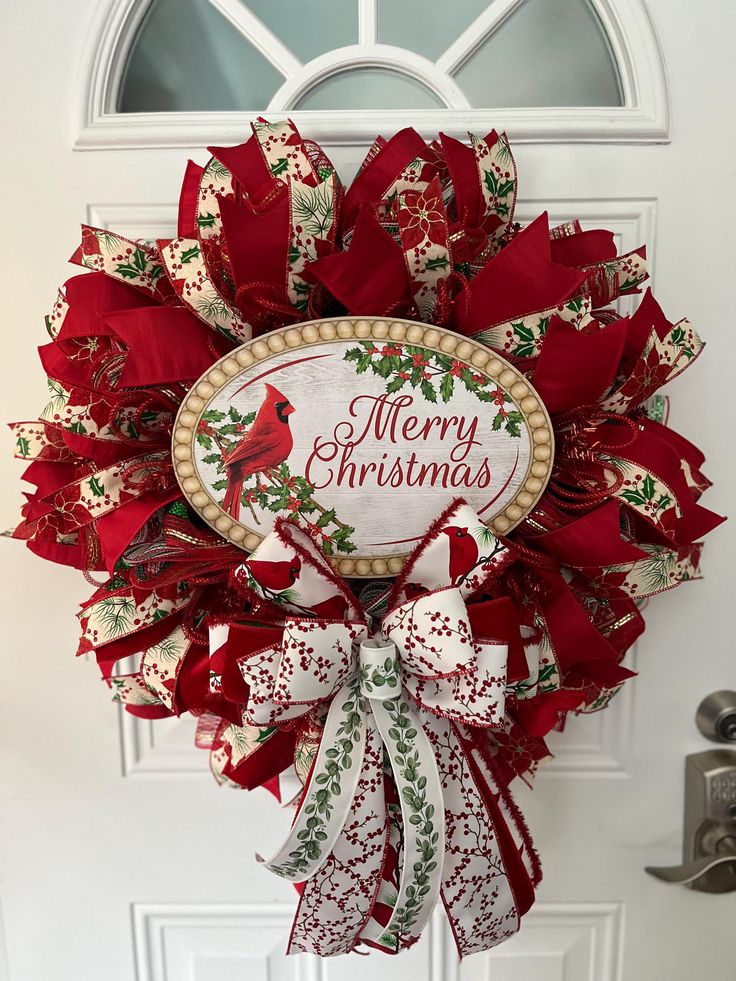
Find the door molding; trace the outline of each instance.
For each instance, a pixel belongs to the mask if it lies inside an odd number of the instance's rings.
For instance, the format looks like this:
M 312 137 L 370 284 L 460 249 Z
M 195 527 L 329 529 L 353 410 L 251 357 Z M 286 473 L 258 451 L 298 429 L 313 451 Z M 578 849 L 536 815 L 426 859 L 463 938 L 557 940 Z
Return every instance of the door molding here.
M 288 113 L 302 130 L 326 146 L 359 146 L 371 141 L 377 133 L 413 125 L 426 137 L 440 130 L 461 137 L 466 130 L 484 132 L 494 127 L 505 130 L 515 143 L 662 143 L 670 140 L 670 103 L 665 66 L 657 33 L 644 0 L 590 0 L 607 35 L 620 77 L 623 106 L 471 109 L 450 73 L 471 56 L 479 46 L 524 0 L 494 0 L 435 63 L 401 48 L 377 43 L 377 0 L 359 0 L 359 44 L 336 49 L 303 65 L 250 11 L 235 0 L 209 0 L 220 12 L 287 77 L 263 112 L 274 118 Z M 257 112 L 205 112 L 117 113 L 115 109 L 128 55 L 154 0 L 99 0 L 81 63 L 73 133 L 75 149 L 170 147 L 196 148 L 206 144 L 239 142 Z M 424 110 L 358 110 L 304 111 L 289 109 L 301 96 L 321 80 L 353 67 L 384 66 L 416 79 L 443 101 L 448 108 Z

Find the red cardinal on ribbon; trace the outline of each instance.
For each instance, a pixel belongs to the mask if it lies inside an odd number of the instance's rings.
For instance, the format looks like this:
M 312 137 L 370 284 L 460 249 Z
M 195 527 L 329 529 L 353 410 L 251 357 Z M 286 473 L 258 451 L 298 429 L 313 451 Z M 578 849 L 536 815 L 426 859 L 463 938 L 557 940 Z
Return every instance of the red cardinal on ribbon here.
M 289 424 L 289 416 L 295 411 L 288 398 L 271 385 L 265 383 L 266 394 L 252 427 L 238 444 L 225 457 L 227 484 L 223 507 L 235 519 L 239 519 L 243 482 L 253 474 L 267 471 L 285 461 L 293 448 L 293 439 Z
M 292 560 L 280 561 L 251 560 L 248 565 L 249 570 L 255 580 L 265 589 L 275 592 L 280 592 L 294 585 L 301 571 L 301 559 L 297 554 Z
M 466 527 L 451 526 L 442 529 L 442 533 L 448 536 L 450 553 L 449 560 L 449 576 L 453 584 L 457 584 L 460 579 L 469 573 L 478 561 L 478 544 Z

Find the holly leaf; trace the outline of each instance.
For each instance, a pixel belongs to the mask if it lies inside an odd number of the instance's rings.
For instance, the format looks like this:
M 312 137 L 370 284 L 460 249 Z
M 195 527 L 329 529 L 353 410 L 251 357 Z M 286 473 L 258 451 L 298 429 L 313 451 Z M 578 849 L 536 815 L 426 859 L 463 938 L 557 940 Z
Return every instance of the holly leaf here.
M 129 264 L 118 264 L 116 267 L 116 272 L 124 278 L 127 279 L 135 279 L 139 278 L 140 273 L 135 267 Z
M 216 221 L 215 216 L 209 212 L 205 215 L 197 215 L 197 223 L 199 227 L 213 227 Z
M 492 195 L 497 196 L 498 192 L 498 182 L 492 171 L 484 171 L 484 182 L 487 189 Z
M 181 253 L 180 260 L 182 264 L 187 264 L 200 255 L 200 251 L 199 246 L 193 246 L 193 247 L 186 249 Z
M 374 372 L 381 377 L 385 379 L 389 377 L 392 372 L 391 359 L 389 358 L 383 358 L 377 361 L 372 360 L 372 367 Z
M 105 492 L 104 487 L 96 476 L 94 476 L 88 481 L 88 485 L 92 494 L 95 496 L 104 496 Z
M 532 356 L 535 352 L 537 346 L 532 342 L 525 342 L 518 345 L 512 349 L 512 352 L 516 357 L 523 358 Z
M 652 500 L 655 493 L 655 483 L 650 473 L 649 475 L 648 473 L 642 482 L 641 490 L 646 500 Z
M 355 551 L 356 547 L 351 540 L 352 537 L 355 532 L 354 528 L 350 526 L 342 526 L 337 529 L 331 537 L 338 551 L 345 553 L 349 553 Z
M 492 425 L 492 431 L 499 431 L 503 424 L 503 416 L 499 413 L 497 413 L 493 420 Z
M 446 269 L 449 265 L 449 258 L 445 255 L 441 255 L 427 260 L 425 267 L 427 271 L 439 269 Z
M 132 257 L 134 266 L 143 274 L 146 270 L 148 263 L 147 257 L 142 249 L 136 248 L 133 253 Z
M 637 490 L 626 490 L 621 493 L 621 496 L 630 504 L 639 506 L 645 504 L 646 500 Z
M 454 379 L 452 375 L 448 373 L 443 378 L 440 384 L 440 395 L 443 402 L 447 403 L 453 395 L 454 387 Z
M 385 391 L 389 394 L 393 394 L 399 391 L 406 383 L 407 380 L 408 379 L 396 376 L 387 386 Z
M 512 322 L 511 328 L 517 337 L 522 340 L 530 341 L 534 341 L 534 333 L 533 329 L 522 322 Z
M 515 437 L 520 437 L 520 424 L 523 420 L 523 417 L 521 413 L 516 411 L 508 412 L 505 422 L 506 423 L 505 427 L 510 436 Z
M 327 526 L 335 520 L 336 514 L 334 509 L 329 509 L 320 515 L 316 522 L 317 527 L 323 528 Z
M 437 395 L 433 386 L 429 380 L 425 379 L 421 381 L 421 391 L 427 401 L 434 403 L 437 403 Z

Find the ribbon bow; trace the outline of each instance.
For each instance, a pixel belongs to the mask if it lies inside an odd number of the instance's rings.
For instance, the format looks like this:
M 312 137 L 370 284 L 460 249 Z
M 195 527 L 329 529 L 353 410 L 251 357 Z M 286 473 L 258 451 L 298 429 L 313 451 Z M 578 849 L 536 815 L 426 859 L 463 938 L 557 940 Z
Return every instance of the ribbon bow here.
M 437 519 L 408 561 L 401 578 L 362 607 L 303 530 L 282 521 L 236 573 L 236 582 L 256 603 L 260 626 L 235 624 L 213 628 L 212 647 L 233 646 L 248 693 L 243 722 L 264 732 L 299 726 L 308 720 L 322 730 L 291 831 L 284 845 L 264 864 L 273 872 L 303 886 L 289 950 L 331 954 L 345 953 L 360 942 L 396 950 L 416 942 L 441 893 L 461 956 L 491 946 L 513 934 L 533 898 L 535 858 L 529 837 L 512 801 L 494 778 L 491 730 L 503 728 L 509 643 L 514 628 L 510 603 L 504 599 L 474 599 L 510 559 L 508 553 L 468 505 L 457 501 Z

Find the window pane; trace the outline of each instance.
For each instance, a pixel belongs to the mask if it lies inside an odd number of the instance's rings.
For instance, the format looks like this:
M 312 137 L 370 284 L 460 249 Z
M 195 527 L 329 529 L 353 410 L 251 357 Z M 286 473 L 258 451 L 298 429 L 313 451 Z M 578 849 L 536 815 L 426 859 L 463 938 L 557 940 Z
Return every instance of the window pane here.
M 122 112 L 240 110 L 262 110 L 267 106 L 274 93 L 284 81 L 283 76 L 206 0 L 155 0 L 150 13 L 142 26 L 127 65 L 118 108 Z
M 489 4 L 489 0 L 379 0 L 379 42 L 406 48 L 435 61 L 446 49 L 456 39 Z
M 358 5 L 356 0 L 245 0 L 245 5 L 301 60 L 305 62 L 336 48 L 356 44 L 358 40 Z
M 586 0 L 525 0 L 455 74 L 456 80 L 473 107 L 578 106 L 616 106 L 622 104 L 618 75 L 608 43 L 598 19 Z
M 377 68 L 356 68 L 327 78 L 318 83 L 303 96 L 292 108 L 297 109 L 365 109 L 402 108 L 415 109 L 444 108 L 444 103 L 422 84 L 410 77 L 388 70 Z

